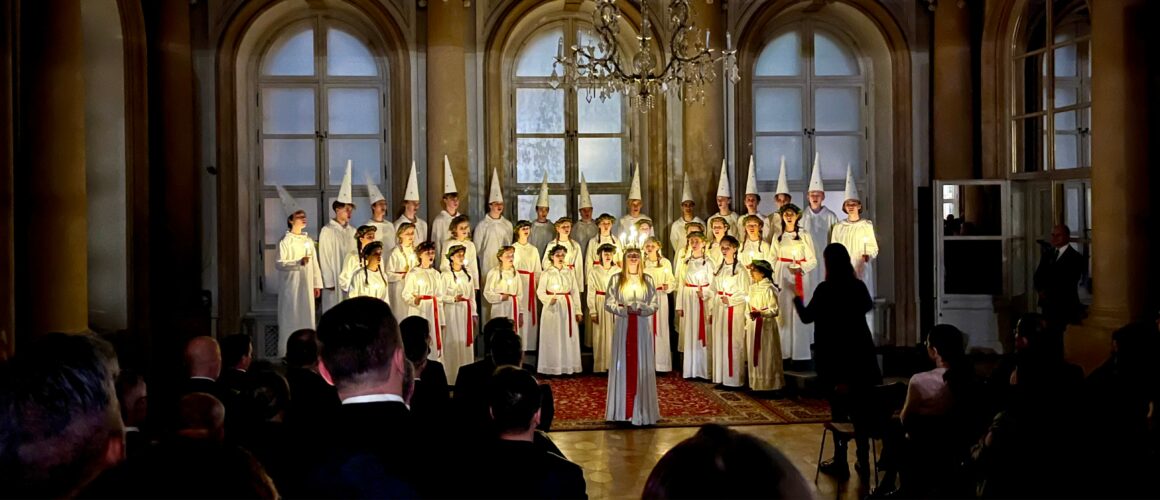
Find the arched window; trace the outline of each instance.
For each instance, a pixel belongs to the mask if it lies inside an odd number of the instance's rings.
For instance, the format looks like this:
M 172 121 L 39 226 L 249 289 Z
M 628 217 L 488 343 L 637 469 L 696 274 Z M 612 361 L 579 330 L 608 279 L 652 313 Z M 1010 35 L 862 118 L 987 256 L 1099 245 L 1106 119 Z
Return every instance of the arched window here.
M 277 294 L 278 272 L 276 268 L 277 245 L 286 230 L 286 222 L 275 186 L 282 184 L 308 213 L 310 236 L 317 238 L 319 229 L 333 216 L 331 204 L 337 196 L 347 160 L 353 160 L 352 176 L 355 210 L 351 220 L 354 225 L 366 221 L 370 213 L 365 185 L 368 179 L 389 194 L 383 179 L 389 179 L 390 165 L 386 147 L 389 125 L 387 102 L 388 66 L 369 40 L 353 27 L 320 15 L 289 25 L 276 34 L 260 57 L 254 79 L 256 96 L 252 135 L 259 144 L 254 153 L 257 184 L 254 195 L 261 209 L 262 238 L 260 244 L 264 262 L 258 284 L 259 294 L 269 297 Z
M 1014 145 L 1012 170 L 1016 173 L 1044 172 L 1090 167 L 1091 60 L 1090 55 L 1090 16 L 1086 0 L 1044 2 L 1039 0 L 1027 2 L 1023 17 L 1023 30 L 1017 37 L 1013 54 L 1013 72 L 1011 122 Z
M 866 207 L 872 207 L 867 172 L 871 172 L 867 143 L 869 109 L 867 93 L 868 75 L 855 51 L 845 38 L 813 21 L 808 20 L 793 24 L 790 30 L 776 32 L 762 48 L 753 67 L 754 134 L 752 148 L 755 159 L 758 188 L 762 193 L 762 211 L 772 211 L 781 156 L 785 156 L 789 188 L 794 193 L 805 193 L 815 152 L 820 154 L 823 180 L 827 194 L 825 204 L 838 213 L 842 204 L 847 163 L 852 167 Z M 748 161 L 738 161 L 740 177 L 743 181 Z
M 534 220 L 536 199 L 543 176 L 547 174 L 551 195 L 550 219 L 576 213 L 581 173 L 590 189 L 595 214 L 608 213 L 618 216 L 624 212 L 625 197 L 631 178 L 630 165 L 632 161 L 630 126 L 622 96 L 616 93 L 604 102 L 595 97 L 588 99 L 582 89 L 578 92 L 561 87 L 553 88 L 551 80 L 554 59 L 561 48 L 580 44 L 597 46 L 597 41 L 581 22 L 569 18 L 544 25 L 527 37 L 520 46 L 511 65 L 511 84 L 514 89 L 510 112 L 513 143 L 509 146 L 515 165 L 514 188 L 518 194 L 517 214 L 520 219 Z

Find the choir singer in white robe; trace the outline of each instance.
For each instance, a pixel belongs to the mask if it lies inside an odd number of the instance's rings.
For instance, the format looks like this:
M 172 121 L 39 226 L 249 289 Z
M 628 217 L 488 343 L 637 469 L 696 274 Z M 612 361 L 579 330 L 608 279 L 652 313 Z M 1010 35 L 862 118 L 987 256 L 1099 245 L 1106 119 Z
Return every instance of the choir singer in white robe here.
M 316 253 L 315 242 L 303 231 L 307 224 L 307 216 L 287 194 L 283 199 L 292 203 L 284 207 L 289 213 L 287 221 L 289 230 L 279 243 L 279 255 L 277 266 L 282 275 L 278 298 L 278 308 L 279 356 L 285 355 L 286 341 L 293 332 L 302 329 L 313 329 L 315 325 L 315 299 L 320 296 L 323 283 Z M 280 194 L 286 192 L 279 186 Z
M 650 277 L 644 273 L 639 241 L 625 251 L 623 270 L 609 281 L 604 309 L 619 317 L 613 338 L 607 393 L 606 421 L 628 421 L 637 426 L 651 425 L 660 420 L 659 404 L 656 383 L 654 342 L 649 319 L 658 309 L 657 293 Z

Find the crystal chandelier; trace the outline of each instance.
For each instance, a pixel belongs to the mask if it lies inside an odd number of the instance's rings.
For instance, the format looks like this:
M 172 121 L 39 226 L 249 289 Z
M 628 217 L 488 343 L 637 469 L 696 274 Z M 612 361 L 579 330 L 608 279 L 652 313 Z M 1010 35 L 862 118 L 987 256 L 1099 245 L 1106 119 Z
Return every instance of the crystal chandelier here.
M 689 20 L 691 9 L 690 0 L 669 0 L 668 11 L 672 27 L 667 53 L 662 56 L 658 66 L 651 44 L 650 0 L 641 0 L 642 28 L 638 40 L 640 50 L 627 61 L 623 61 L 617 40 L 620 30 L 621 13 L 615 0 L 596 0 L 592 18 L 597 40 L 595 44 L 578 41 L 565 55 L 564 40 L 560 39 L 550 79 L 553 88 L 564 87 L 584 90 L 588 102 L 597 96 L 602 102 L 618 91 L 630 99 L 630 105 L 643 113 L 653 109 L 658 95 L 669 92 L 685 102 L 704 102 L 706 86 L 714 82 L 718 75 L 715 67 L 720 61 L 729 80 L 735 84 L 740 80 L 730 34 L 726 32 L 726 47 L 722 52 L 710 48 L 710 30 L 698 30 Z

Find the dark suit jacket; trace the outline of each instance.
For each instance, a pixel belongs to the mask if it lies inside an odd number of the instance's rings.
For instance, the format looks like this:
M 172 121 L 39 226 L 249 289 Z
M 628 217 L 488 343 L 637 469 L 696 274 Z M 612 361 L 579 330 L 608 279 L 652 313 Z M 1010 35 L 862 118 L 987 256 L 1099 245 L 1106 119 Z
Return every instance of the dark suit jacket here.
M 423 421 L 444 421 L 450 417 L 451 396 L 444 365 L 438 361 L 428 360 L 422 373 L 418 375 L 410 402 L 411 410 L 416 419 Z
M 815 364 L 819 381 L 831 387 L 841 384 L 866 387 L 882 383 L 872 337 L 866 322 L 866 314 L 873 308 L 873 303 L 863 281 L 855 279 L 824 281 L 818 285 L 809 304 L 805 306 L 799 296 L 794 299 L 795 307 L 804 323 L 816 323 L 814 344 Z
M 340 406 L 340 401 L 335 387 L 330 385 L 316 372 L 303 368 L 289 368 L 286 373 L 286 377 L 291 393 L 291 400 L 287 410 L 286 421 L 292 426 L 312 427 L 328 421 Z
M 459 368 L 454 392 L 453 407 L 473 436 L 492 437 L 490 427 L 491 418 L 487 399 L 488 384 L 497 367 L 489 357 Z M 551 385 L 541 383 L 541 421 L 537 429 L 545 432 L 549 431 L 554 417 L 554 403 Z M 534 374 L 534 369 L 527 364 L 522 368 Z
M 558 455 L 545 451 L 533 442 L 496 440 L 486 447 L 482 459 L 474 463 L 482 464 L 479 478 L 470 492 L 464 492 L 473 497 L 492 498 L 547 498 L 560 499 L 587 498 L 585 481 L 582 468 Z
M 1034 289 L 1041 294 L 1039 304 L 1046 319 L 1058 323 L 1074 323 L 1083 316 L 1082 307 L 1078 297 L 1078 284 L 1085 265 L 1083 256 L 1069 245 L 1059 257 L 1054 248 L 1044 253 L 1034 275 Z

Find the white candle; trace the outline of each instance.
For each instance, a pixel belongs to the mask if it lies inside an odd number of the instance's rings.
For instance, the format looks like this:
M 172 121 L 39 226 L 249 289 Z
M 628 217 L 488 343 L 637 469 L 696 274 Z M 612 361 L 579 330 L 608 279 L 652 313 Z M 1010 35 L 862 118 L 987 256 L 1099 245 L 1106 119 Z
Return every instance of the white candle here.
M 726 46 L 727 50 L 731 49 L 731 33 L 727 31 L 726 36 Z
M 863 239 L 863 255 L 869 256 L 868 249 L 868 242 L 869 238 L 864 236 Z
M 708 50 L 710 46 L 710 30 L 706 30 L 705 33 L 705 49 Z
M 563 37 L 561 37 L 558 42 L 557 58 L 562 59 L 563 59 L 564 42 Z

